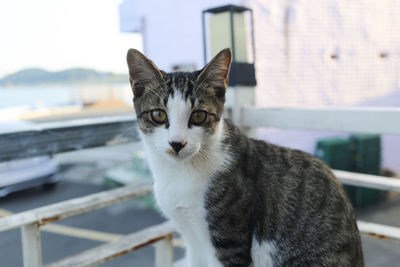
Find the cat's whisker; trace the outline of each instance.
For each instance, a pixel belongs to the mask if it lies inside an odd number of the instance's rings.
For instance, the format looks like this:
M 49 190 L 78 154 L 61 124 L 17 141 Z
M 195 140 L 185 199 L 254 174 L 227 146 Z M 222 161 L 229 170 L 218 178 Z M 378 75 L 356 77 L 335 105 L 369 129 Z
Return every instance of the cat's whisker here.
M 128 137 L 128 139 L 131 139 L 138 140 L 139 138 L 137 126 L 137 124 L 134 124 L 127 129 L 115 137 L 114 136 L 114 140 L 122 139 Z

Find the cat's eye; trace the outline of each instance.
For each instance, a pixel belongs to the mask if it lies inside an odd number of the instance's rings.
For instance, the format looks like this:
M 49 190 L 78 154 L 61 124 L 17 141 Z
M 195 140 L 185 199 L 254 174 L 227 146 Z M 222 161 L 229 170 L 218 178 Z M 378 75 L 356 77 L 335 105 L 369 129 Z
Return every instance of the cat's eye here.
M 200 125 L 204 123 L 207 118 L 207 112 L 206 112 L 202 110 L 198 110 L 198 111 L 193 112 L 190 118 L 190 123 L 194 125 Z
M 158 124 L 162 124 L 166 122 L 167 118 L 167 115 L 165 111 L 157 109 L 158 110 L 155 110 L 151 111 L 151 117 L 154 122 Z

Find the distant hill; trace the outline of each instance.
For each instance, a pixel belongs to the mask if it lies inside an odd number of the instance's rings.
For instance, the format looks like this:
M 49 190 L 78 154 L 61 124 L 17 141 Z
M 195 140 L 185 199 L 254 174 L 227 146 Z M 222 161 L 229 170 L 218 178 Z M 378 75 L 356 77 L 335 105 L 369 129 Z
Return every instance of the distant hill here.
M 83 83 L 121 83 L 128 82 L 128 76 L 121 74 L 116 74 L 109 72 L 99 72 L 92 69 L 78 68 L 74 68 L 56 72 L 50 72 L 46 70 L 38 68 L 32 68 L 28 69 L 24 69 L 15 73 L 6 76 L 0 79 L 0 86 L 30 85 L 53 84 L 60 84 Z

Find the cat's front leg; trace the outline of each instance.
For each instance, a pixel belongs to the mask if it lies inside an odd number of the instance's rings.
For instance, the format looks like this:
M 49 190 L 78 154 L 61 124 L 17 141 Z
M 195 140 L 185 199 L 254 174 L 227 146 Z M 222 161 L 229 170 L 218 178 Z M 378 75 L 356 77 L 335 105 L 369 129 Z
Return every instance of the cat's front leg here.
M 186 250 L 186 254 L 188 267 L 224 267 L 211 250 L 205 244 L 201 245 L 199 243 L 201 242 L 199 242 L 193 246 L 187 246 Z
M 199 255 L 196 254 L 198 253 L 192 252 L 188 247 L 186 252 L 187 254 L 186 258 L 187 256 L 188 267 L 200 267 L 205 266 L 205 262 L 203 262 Z
M 183 258 L 185 259 L 179 260 L 179 261 L 174 263 L 173 267 L 189 267 L 189 265 L 187 259 L 188 258 Z
M 207 260 L 207 255 L 204 255 L 204 251 L 203 253 L 200 248 L 198 248 L 191 246 L 187 246 L 186 249 L 186 261 L 188 265 L 188 267 L 207 267 L 209 266 Z
M 187 257 L 188 267 L 225 267 L 218 260 L 214 255 L 207 253 L 202 252 L 200 253 L 192 252 L 189 250 L 187 250 Z
M 187 252 L 186 257 L 178 262 L 174 264 L 174 267 L 195 267 L 199 266 L 212 267 L 223 267 L 223 266 L 215 257 L 213 258 L 208 259 L 207 264 L 203 265 L 201 265 L 197 260 L 196 262 L 196 257 L 192 257 L 188 255 L 191 254 Z M 250 267 L 254 267 L 253 263 L 252 263 L 248 266 Z

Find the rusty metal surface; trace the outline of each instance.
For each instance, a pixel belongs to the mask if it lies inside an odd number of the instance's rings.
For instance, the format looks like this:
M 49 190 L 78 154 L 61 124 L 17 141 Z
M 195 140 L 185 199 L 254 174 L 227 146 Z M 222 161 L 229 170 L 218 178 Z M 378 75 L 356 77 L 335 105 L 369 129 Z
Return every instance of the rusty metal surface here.
M 166 238 L 171 238 L 174 231 L 173 225 L 169 222 L 166 222 L 159 225 L 153 226 L 124 237 L 118 241 L 102 245 L 83 252 L 79 254 L 45 266 L 48 267 L 69 267 L 76 266 L 85 267 L 97 265 L 123 255 L 147 246 Z
M 34 125 L 22 130 L 15 131 L 0 132 L 0 162 L 33 157 L 77 150 L 127 142 L 135 142 L 139 140 L 134 116 L 120 116 L 116 117 L 96 118 L 89 119 L 49 123 L 41 123 Z
M 152 192 L 152 184 L 142 184 L 140 185 L 131 185 L 82 197 L 65 201 L 42 207 L 30 210 L 2 218 L 0 218 L 0 231 L 4 231 L 12 229 L 36 222 L 42 225 L 47 223 L 56 221 L 73 216 L 85 213 L 112 205 L 121 202 L 146 195 Z

